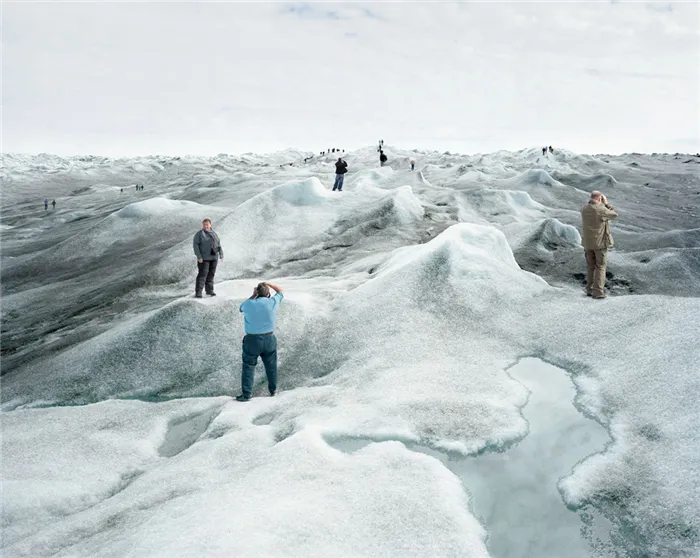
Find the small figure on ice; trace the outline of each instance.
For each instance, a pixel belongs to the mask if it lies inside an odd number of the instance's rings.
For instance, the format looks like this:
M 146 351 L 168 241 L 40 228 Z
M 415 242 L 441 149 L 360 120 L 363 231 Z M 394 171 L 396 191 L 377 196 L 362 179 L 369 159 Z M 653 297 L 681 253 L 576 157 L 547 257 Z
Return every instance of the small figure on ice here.
M 338 160 L 335 164 L 336 168 L 336 175 L 334 185 L 332 191 L 342 191 L 344 180 L 344 174 L 347 173 L 347 164 L 342 158 L 338 158 Z

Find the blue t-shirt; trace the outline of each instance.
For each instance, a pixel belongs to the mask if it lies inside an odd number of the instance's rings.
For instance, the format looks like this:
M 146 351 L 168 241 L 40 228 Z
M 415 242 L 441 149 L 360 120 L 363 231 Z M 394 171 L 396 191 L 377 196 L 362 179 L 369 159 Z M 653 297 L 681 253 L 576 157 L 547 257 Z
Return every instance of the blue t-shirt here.
M 278 307 L 284 297 L 281 292 L 277 292 L 273 297 L 260 297 L 244 301 L 240 306 L 240 312 L 244 313 L 245 332 L 248 334 L 259 334 L 273 332 L 275 328 L 275 320 Z

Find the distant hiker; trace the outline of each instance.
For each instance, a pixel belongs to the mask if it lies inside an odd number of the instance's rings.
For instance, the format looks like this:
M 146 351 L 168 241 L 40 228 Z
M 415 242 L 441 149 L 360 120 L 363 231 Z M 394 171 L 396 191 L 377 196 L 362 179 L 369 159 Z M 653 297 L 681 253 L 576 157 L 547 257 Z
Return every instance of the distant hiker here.
M 554 152 L 552 146 L 550 145 L 548 149 L 549 151 L 549 153 L 553 154 Z
M 242 361 L 241 394 L 236 397 L 237 401 L 246 402 L 251 400 L 254 380 L 254 373 L 258 358 L 261 357 L 266 372 L 270 396 L 275 396 L 277 389 L 277 342 L 274 332 L 277 311 L 284 297 L 282 289 L 278 286 L 268 282 L 261 282 L 254 288 L 252 296 L 241 304 L 239 309 L 244 315 L 244 323 L 245 335 L 243 339 L 242 354 Z M 275 295 L 271 296 L 270 289 L 276 291 Z
M 411 171 L 414 171 L 415 165 L 415 161 L 413 160 L 410 161 Z
M 198 271 L 195 288 L 195 298 L 202 298 L 203 288 L 208 296 L 217 296 L 214 292 L 214 278 L 217 266 L 218 259 L 224 260 L 224 253 L 218 236 L 212 228 L 212 221 L 208 218 L 203 220 L 202 225 L 202 229 L 195 234 L 193 240 L 193 248 L 197 259 Z
M 52 202 L 52 209 L 56 210 L 55 209 L 56 205 L 56 201 L 54 199 Z
M 139 185 L 137 183 L 135 186 L 136 191 L 140 190 L 139 189 Z
M 331 152 L 334 153 L 335 153 L 336 149 L 335 151 L 335 148 L 332 148 Z
M 120 193 L 123 193 L 123 188 L 121 188 L 120 191 Z
M 382 166 L 383 167 L 387 160 L 387 156 L 385 155 L 383 151 L 380 150 L 380 166 Z
M 48 208 L 48 204 L 49 205 L 48 199 L 46 199 L 44 200 L 45 210 L 49 209 Z
M 546 146 L 542 148 L 542 152 L 543 156 L 546 155 L 547 151 L 547 147 Z
M 338 158 L 338 160 L 335 164 L 336 168 L 336 175 L 334 185 L 332 191 L 342 191 L 344 180 L 344 174 L 347 173 L 347 164 L 342 158 Z
M 590 196 L 589 203 L 581 209 L 583 236 L 582 243 L 584 248 L 587 265 L 587 279 L 586 294 L 596 299 L 606 298 L 604 290 L 606 274 L 607 250 L 613 247 L 613 240 L 610 230 L 609 222 L 619 216 L 612 205 L 608 204 L 605 196 L 598 191 L 593 191 Z

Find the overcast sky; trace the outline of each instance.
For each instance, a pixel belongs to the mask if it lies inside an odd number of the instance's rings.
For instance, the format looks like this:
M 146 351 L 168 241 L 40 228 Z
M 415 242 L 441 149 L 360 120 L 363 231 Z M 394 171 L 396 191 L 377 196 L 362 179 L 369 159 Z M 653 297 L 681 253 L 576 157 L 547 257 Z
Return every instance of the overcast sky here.
M 699 151 L 700 147 L 700 13 L 698 3 L 552 2 L 512 2 L 230 3 L 121 2 L 47 3 L 3 2 L 2 39 L 3 152 L 123 155 L 154 154 L 209 154 L 275 150 L 290 147 L 319 151 L 332 147 L 355 149 L 384 139 L 388 145 L 476 153 L 549 144 L 587 153 Z

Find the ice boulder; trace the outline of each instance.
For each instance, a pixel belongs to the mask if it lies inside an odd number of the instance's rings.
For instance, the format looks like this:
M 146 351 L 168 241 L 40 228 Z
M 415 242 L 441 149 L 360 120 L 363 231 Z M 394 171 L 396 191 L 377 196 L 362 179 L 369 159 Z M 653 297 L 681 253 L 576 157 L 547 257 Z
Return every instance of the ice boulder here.
M 269 195 L 276 200 L 283 201 L 295 206 L 304 206 L 315 205 L 324 201 L 329 197 L 330 193 L 322 184 L 319 179 L 314 176 L 306 180 L 288 182 L 270 190 Z M 267 192 L 259 195 L 266 196 Z
M 387 191 L 367 184 L 356 191 L 350 190 L 332 194 L 316 177 L 303 180 L 288 182 L 257 195 L 238 206 L 218 224 L 217 229 L 225 254 L 225 262 L 217 272 L 217 279 L 236 278 L 248 273 L 264 274 L 266 269 L 277 268 L 285 262 L 307 260 L 322 252 L 328 243 L 337 243 L 348 247 L 373 234 L 393 226 L 414 223 L 423 217 L 423 207 L 408 185 Z M 154 270 L 153 277 L 157 282 L 179 280 L 192 275 L 192 241 L 188 239 L 170 251 L 167 258 Z
M 565 248 L 581 249 L 581 237 L 579 231 L 573 226 L 565 224 L 554 218 L 548 218 L 533 224 L 516 223 L 503 228 L 513 250 L 533 250 L 546 253 Z
M 530 169 L 515 179 L 526 184 L 537 184 L 549 186 L 553 186 L 559 183 L 545 171 L 540 169 Z
M 460 205 L 459 216 L 462 221 L 477 221 L 502 224 L 512 222 L 531 221 L 535 219 L 541 219 L 547 210 L 545 206 L 533 200 L 527 192 L 510 190 L 498 190 L 486 188 L 480 188 L 461 192 L 459 196 Z
M 484 307 L 488 298 L 508 298 L 516 296 L 537 294 L 547 287 L 546 282 L 537 276 L 521 270 L 503 233 L 494 227 L 463 223 L 452 226 L 426 244 L 397 249 L 379 271 L 375 280 L 381 283 L 400 284 L 402 290 L 413 296 L 422 297 L 425 293 L 442 291 L 448 285 L 453 289 L 475 294 L 473 301 L 476 307 Z M 366 287 L 379 288 L 371 282 Z

